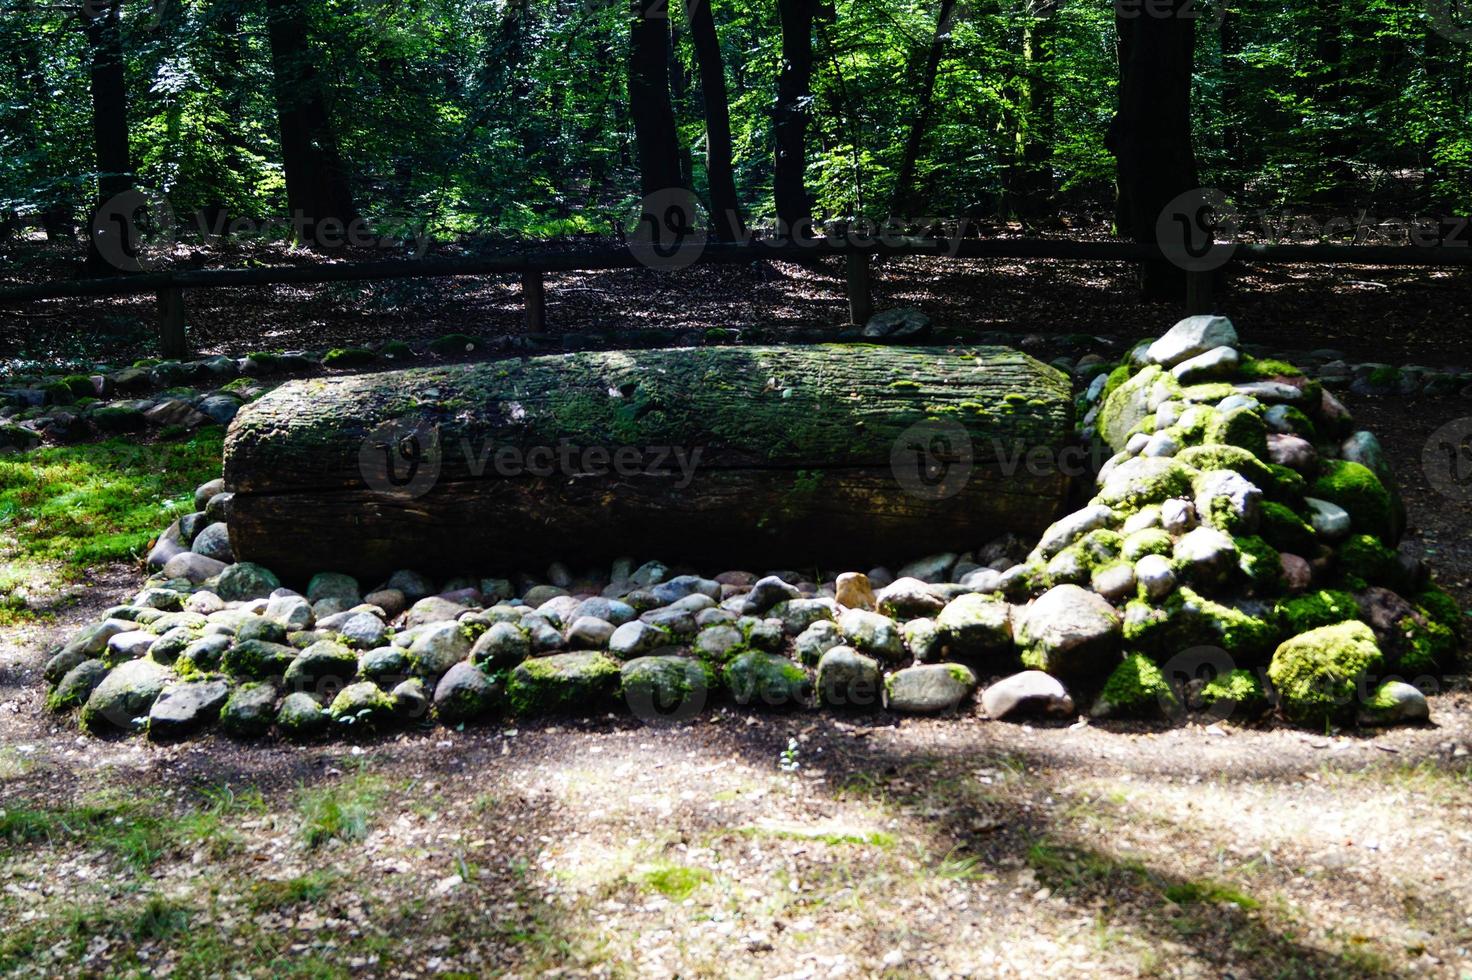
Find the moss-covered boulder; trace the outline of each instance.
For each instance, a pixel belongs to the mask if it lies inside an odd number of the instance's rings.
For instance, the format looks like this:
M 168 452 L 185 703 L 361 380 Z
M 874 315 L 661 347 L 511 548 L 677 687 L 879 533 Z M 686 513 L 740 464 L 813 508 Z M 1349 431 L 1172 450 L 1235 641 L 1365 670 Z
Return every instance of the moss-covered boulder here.
M 811 695 L 811 682 L 807 673 L 803 668 L 785 657 L 758 651 L 749 651 L 734 658 L 722 671 L 722 678 L 733 699 L 740 705 L 775 707 L 792 707 L 806 705 Z
M 176 681 L 166 686 L 150 708 L 147 726 L 148 736 L 155 741 L 169 741 L 187 736 L 215 722 L 230 693 L 230 683 L 222 677 Z
M 1170 374 L 1154 364 L 1144 368 L 1110 390 L 1102 403 L 1097 421 L 1098 431 L 1111 448 L 1117 451 L 1123 449 L 1131 434 L 1144 422 L 1153 415 L 1157 406 L 1162 402 L 1179 396 L 1181 386 Z
M 335 692 L 346 686 L 358 672 L 359 662 L 357 655 L 347 647 L 331 641 L 319 641 L 307 647 L 290 664 L 284 673 L 284 683 L 287 690 L 312 692 L 320 695 L 329 690 Z
M 1054 675 L 1068 682 L 1103 675 L 1118 652 L 1121 634 L 1121 616 L 1106 600 L 1094 593 L 1074 585 L 1061 585 L 1051 589 L 1022 612 L 1017 638 L 1025 665 Z
M 1264 604 L 1231 605 L 1208 598 L 1188 586 L 1181 586 L 1157 606 L 1138 599 L 1127 604 L 1124 615 L 1123 636 L 1126 647 L 1163 660 L 1195 647 L 1214 647 L 1224 650 L 1240 663 L 1251 664 L 1265 660 L 1277 644 L 1281 632 L 1271 610 Z
M 1207 425 L 1204 437 L 1205 443 L 1233 446 L 1243 449 L 1259 459 L 1267 458 L 1267 429 L 1262 417 L 1258 412 L 1244 407 L 1218 413 Z
M 1450 665 L 1457 651 L 1457 639 L 1449 628 L 1430 617 L 1425 611 L 1389 589 L 1371 587 L 1354 596 L 1360 618 L 1371 627 L 1389 668 L 1412 678 L 1427 674 L 1435 674 L 1440 668 Z
M 818 663 L 816 689 L 819 702 L 825 706 L 840 710 L 873 710 L 881 704 L 882 669 L 879 662 L 846 646 L 835 646 L 824 653 Z
M 321 734 L 327 727 L 329 720 L 327 713 L 311 695 L 305 692 L 294 692 L 284 697 L 276 714 L 276 725 L 283 736 L 289 739 L 298 740 L 309 738 Z
M 397 715 L 394 699 L 375 684 L 364 681 L 348 685 L 334 697 L 327 711 L 328 717 L 336 724 L 357 732 L 374 732 L 384 730 L 395 722 Z
M 1359 708 L 1358 721 L 1361 725 L 1378 726 L 1418 723 L 1429 721 L 1429 706 L 1425 695 L 1414 685 L 1398 680 L 1387 680 L 1378 686 Z
M 283 676 L 299 655 L 299 651 L 292 647 L 259 640 L 248 640 L 233 644 L 223 655 L 220 662 L 223 672 L 242 678 L 257 680 Z
M 249 562 L 238 562 L 228 567 L 209 583 L 213 592 L 226 602 L 245 601 L 267 597 L 281 586 L 280 580 L 268 568 Z
M 961 657 L 978 657 L 997 652 L 1011 653 L 1013 644 L 1012 607 L 1007 603 L 995 597 L 971 593 L 959 596 L 949 602 L 934 619 L 945 648 L 951 655 Z
M 1284 636 L 1295 636 L 1325 626 L 1360 618 L 1360 608 L 1354 595 L 1345 591 L 1321 589 L 1298 596 L 1283 599 L 1276 603 L 1274 612 Z
M 594 652 L 585 652 L 536 657 L 524 661 L 511 672 L 507 684 L 507 703 L 513 713 L 520 716 L 573 712 L 592 712 L 608 705 L 617 692 L 621 671 L 619 663 L 605 654 Z
M 935 714 L 953 711 L 974 692 L 977 686 L 977 677 L 967 666 L 955 663 L 938 663 L 912 666 L 892 673 L 885 679 L 884 690 L 885 705 L 891 711 L 910 714 Z
M 149 659 L 139 659 L 126 662 L 111 670 L 90 694 L 81 711 L 80 720 L 84 728 L 95 733 L 113 729 L 136 732 L 144 726 L 150 708 L 172 677 L 169 669 Z
M 887 663 L 898 663 L 906 657 L 906 650 L 898 624 L 888 616 L 860 609 L 848 609 L 838 617 L 838 627 L 846 643 L 858 651 Z
M 267 734 L 276 716 L 276 703 L 279 691 L 273 682 L 250 682 L 236 687 L 220 710 L 220 728 L 228 735 L 239 738 L 257 738 Z
M 1317 545 L 1317 537 L 1311 524 L 1291 508 L 1279 502 L 1268 500 L 1261 504 L 1259 530 L 1260 536 L 1276 549 L 1305 557 L 1313 555 Z
M 1205 683 L 1201 688 L 1198 695 L 1201 706 L 1210 713 L 1223 718 L 1232 716 L 1244 719 L 1257 718 L 1269 708 L 1268 697 L 1258 673 L 1242 668 L 1238 668 L 1220 674 Z
M 1352 621 L 1318 628 L 1291 638 L 1280 645 L 1274 654 L 1269 669 L 1269 678 L 1278 693 L 1282 714 L 1296 723 L 1318 727 L 1328 723 L 1346 723 L 1354 720 L 1359 706 L 1358 697 L 1367 675 L 1383 667 L 1383 657 L 1369 626 L 1361 622 Z
M 1134 653 L 1126 656 L 1110 675 L 1090 713 L 1095 717 L 1128 717 L 1150 719 L 1176 716 L 1181 710 L 1180 702 L 1161 670 L 1152 660 L 1142 654 Z
M 1386 582 L 1392 573 L 1395 565 L 1396 554 L 1370 534 L 1357 533 L 1352 535 L 1339 544 L 1335 551 L 1336 566 L 1343 581 L 1350 588 L 1357 589 Z
M 47 709 L 54 712 L 66 711 L 84 704 L 96 688 L 108 674 L 108 669 L 100 659 L 88 659 L 80 662 L 61 677 L 47 697 L 46 702 Z
M 1358 463 L 1345 460 L 1331 460 L 1324 463 L 1320 474 L 1311 485 L 1309 493 L 1312 497 L 1330 502 L 1340 507 L 1350 515 L 1353 530 L 1374 536 L 1387 545 L 1392 545 L 1399 540 L 1399 528 L 1391 495 L 1382 482 L 1370 469 Z
M 454 725 L 484 718 L 492 714 L 500 705 L 502 690 L 500 684 L 488 676 L 478 667 L 468 662 L 461 662 L 452 666 L 435 687 L 433 701 L 435 715 L 443 724 Z
M 467 659 L 473 647 L 470 630 L 453 619 L 423 625 L 410 646 L 408 655 L 415 673 L 430 680 L 438 679 L 455 664 Z
M 624 701 L 635 716 L 646 722 L 688 720 L 698 714 L 708 703 L 718 684 L 714 669 L 706 662 L 694 658 L 671 655 L 643 656 L 626 662 L 621 669 L 621 687 Z

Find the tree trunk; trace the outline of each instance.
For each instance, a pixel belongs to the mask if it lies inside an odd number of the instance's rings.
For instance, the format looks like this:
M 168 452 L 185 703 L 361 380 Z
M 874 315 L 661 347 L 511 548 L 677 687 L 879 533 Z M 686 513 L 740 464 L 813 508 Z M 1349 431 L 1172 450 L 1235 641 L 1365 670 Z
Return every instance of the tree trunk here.
M 1017 167 L 1012 196 L 1014 213 L 1029 225 L 1051 211 L 1054 186 L 1052 167 L 1053 116 L 1053 92 L 1050 78 L 1057 0 L 1029 0 L 1022 43 L 1024 69 L 1023 80 L 1026 87 L 1025 110 L 1020 116 L 1017 138 Z
M 121 2 L 106 5 L 84 4 L 78 10 L 86 38 L 90 60 L 89 74 L 95 159 L 98 174 L 96 203 L 88 220 L 89 246 L 86 268 L 89 274 L 104 275 L 127 271 L 118 267 L 120 259 L 131 254 L 136 242 L 136 231 L 128 214 L 111 214 L 110 200 L 134 187 L 130 158 L 125 66 L 120 18 Z M 99 248 L 98 233 L 118 235 L 123 249 Z
M 341 244 L 344 230 L 356 217 L 348 175 L 342 160 L 326 105 L 324 92 L 310 44 L 308 20 L 302 0 L 267 0 L 268 27 L 282 157 L 289 209 L 293 225 L 303 242 L 328 249 Z
M 779 237 L 795 237 L 805 233 L 811 219 L 811 203 L 805 185 L 806 154 L 805 149 L 813 62 L 812 39 L 813 23 L 817 8 L 816 0 L 777 0 L 782 33 L 781 44 L 782 62 L 778 78 L 774 120 L 775 155 L 773 185 L 774 204 L 779 224 Z
M 891 205 L 891 214 L 901 218 L 918 217 L 917 212 L 924 207 L 924 197 L 914 185 L 919 156 L 933 112 L 935 82 L 953 21 L 956 0 L 941 0 L 934 36 L 926 54 L 923 67 L 918 73 L 917 108 L 908 130 Z
M 706 130 L 706 166 L 710 197 L 712 236 L 721 241 L 739 241 L 745 237 L 745 225 L 737 193 L 734 172 L 731 127 L 723 59 L 713 17 L 712 0 L 686 0 L 686 9 L 692 44 L 696 54 Z
M 1058 451 L 1069 442 L 1073 411 L 1067 377 L 1015 350 L 827 346 L 590 352 L 288 383 L 242 410 L 226 439 L 225 480 L 233 492 L 229 531 L 235 555 L 296 579 L 329 566 L 371 578 L 399 567 L 465 571 L 539 567 L 551 560 L 599 561 L 629 554 L 703 563 L 708 567 L 820 567 L 831 571 L 968 546 L 1006 530 L 1037 534 L 1054 518 L 1068 490 Z
M 1167 16 L 1164 0 L 1147 11 L 1140 5 L 1120 5 L 1116 15 L 1120 71 L 1117 110 L 1106 137 L 1106 147 L 1117 158 L 1116 233 L 1140 243 L 1157 243 L 1157 223 L 1166 205 L 1180 194 L 1198 186 L 1197 167 L 1191 137 L 1191 96 L 1196 4 L 1190 0 L 1169 0 Z M 1148 299 L 1179 300 L 1184 296 L 1184 273 L 1163 260 L 1143 263 L 1142 288 Z
M 634 125 L 642 195 L 646 198 L 657 193 L 685 189 L 680 172 L 678 139 L 670 96 L 667 47 L 668 39 L 667 9 L 663 0 L 632 0 L 631 39 L 628 84 L 629 109 Z

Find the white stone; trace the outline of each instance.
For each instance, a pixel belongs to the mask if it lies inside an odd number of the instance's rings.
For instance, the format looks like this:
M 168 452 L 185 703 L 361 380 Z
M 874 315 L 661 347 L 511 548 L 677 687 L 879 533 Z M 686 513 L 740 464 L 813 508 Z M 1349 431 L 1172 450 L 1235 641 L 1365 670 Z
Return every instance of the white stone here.
M 1238 335 L 1230 319 L 1218 316 L 1200 315 L 1186 318 L 1177 323 L 1165 334 L 1150 345 L 1145 352 L 1146 362 L 1171 367 L 1189 358 L 1221 346 L 1235 347 L 1238 343 Z

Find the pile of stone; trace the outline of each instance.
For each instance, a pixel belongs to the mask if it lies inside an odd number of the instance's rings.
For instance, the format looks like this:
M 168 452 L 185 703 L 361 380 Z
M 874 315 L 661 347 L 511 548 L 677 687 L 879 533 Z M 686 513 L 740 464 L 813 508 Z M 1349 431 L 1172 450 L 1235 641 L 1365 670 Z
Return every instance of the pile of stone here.
M 929 556 L 893 573 L 881 567 L 815 582 L 798 573 L 727 571 L 711 578 L 653 561 L 578 573 L 559 563 L 537 577 L 432 579 L 405 569 L 368 589 L 349 575 L 323 571 L 295 592 L 258 564 L 233 561 L 228 530 L 230 495 L 218 480 L 200 487 L 194 511 L 168 528 L 148 558 L 156 571 L 139 594 L 73 636 L 45 667 L 50 708 L 78 712 L 84 727 L 174 738 L 214 725 L 236 737 L 382 731 L 396 725 L 625 709 L 650 722 L 689 718 L 717 700 L 767 709 L 951 713 L 974 704 L 991 718 L 1070 716 L 1078 705 L 1099 717 L 1177 718 L 1191 711 L 1252 722 L 1270 715 L 1303 725 L 1391 724 L 1427 718 L 1423 687 L 1452 664 L 1462 640 L 1462 614 L 1420 563 L 1395 549 L 1404 517 L 1379 445 L 1320 384 L 1284 364 L 1244 356 L 1228 320 L 1196 316 L 1133 351 L 1079 395 L 1083 432 L 1112 449 L 1088 504 L 1052 525 L 1034 546 L 1007 534 L 968 553 Z

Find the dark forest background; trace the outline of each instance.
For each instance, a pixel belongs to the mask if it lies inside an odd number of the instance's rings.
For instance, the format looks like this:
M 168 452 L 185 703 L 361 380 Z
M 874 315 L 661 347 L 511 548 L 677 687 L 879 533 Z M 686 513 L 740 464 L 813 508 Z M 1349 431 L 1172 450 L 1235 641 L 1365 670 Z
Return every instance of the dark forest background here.
M 380 233 L 564 235 L 617 233 L 637 217 L 643 193 L 688 186 L 709 209 L 718 236 L 780 220 L 929 215 L 1004 218 L 1047 230 L 1064 214 L 1101 214 L 1121 234 L 1145 239 L 1161 203 L 1187 187 L 1220 187 L 1243 209 L 1291 206 L 1405 214 L 1465 212 L 1472 198 L 1472 28 L 1458 24 L 1451 0 L 1373 0 L 1280 4 L 1256 0 L 1119 0 L 835 0 L 568 2 L 564 0 L 134 0 L 73 5 L 7 0 L 0 21 L 0 231 L 40 225 L 55 239 L 85 231 L 96 204 L 133 187 L 164 195 L 176 215 L 265 219 L 297 212 L 306 223 L 359 216 Z

